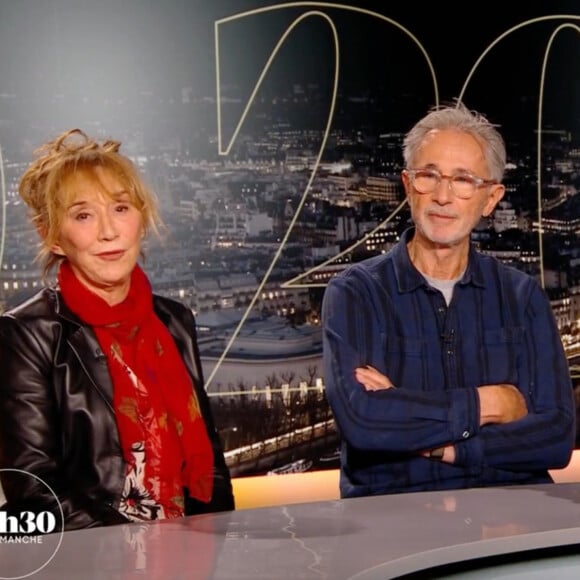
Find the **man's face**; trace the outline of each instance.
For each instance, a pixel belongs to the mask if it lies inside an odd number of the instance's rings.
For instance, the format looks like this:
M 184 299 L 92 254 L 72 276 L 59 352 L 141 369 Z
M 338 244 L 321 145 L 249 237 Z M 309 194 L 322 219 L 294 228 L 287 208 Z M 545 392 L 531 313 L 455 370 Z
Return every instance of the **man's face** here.
M 442 179 L 437 188 L 430 194 L 419 193 L 414 189 L 412 178 L 404 171 L 402 177 L 413 220 L 416 226 L 417 234 L 438 246 L 452 246 L 468 241 L 471 232 L 482 216 L 489 216 L 502 197 L 505 189 L 503 185 L 497 184 L 478 187 L 474 195 L 469 200 L 456 197 L 452 190 L 448 179 Z M 468 134 L 453 130 L 431 131 L 419 149 L 413 163 L 413 169 L 429 168 L 437 170 L 444 175 L 454 175 L 460 173 L 466 173 L 486 179 L 490 177 L 481 146 L 475 138 Z

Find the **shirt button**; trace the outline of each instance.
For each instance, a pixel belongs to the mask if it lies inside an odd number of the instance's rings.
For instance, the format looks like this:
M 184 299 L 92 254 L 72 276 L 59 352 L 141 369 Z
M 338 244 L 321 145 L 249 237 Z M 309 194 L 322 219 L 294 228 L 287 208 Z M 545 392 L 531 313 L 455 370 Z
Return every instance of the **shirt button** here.
M 466 431 L 463 432 L 462 435 L 463 438 L 466 439 L 470 437 L 470 432 L 466 430 Z
M 451 350 L 448 350 L 447 353 L 447 355 L 451 356 L 455 353 Z
M 444 307 L 439 307 L 438 310 L 439 313 L 442 314 L 446 311 L 445 310 Z

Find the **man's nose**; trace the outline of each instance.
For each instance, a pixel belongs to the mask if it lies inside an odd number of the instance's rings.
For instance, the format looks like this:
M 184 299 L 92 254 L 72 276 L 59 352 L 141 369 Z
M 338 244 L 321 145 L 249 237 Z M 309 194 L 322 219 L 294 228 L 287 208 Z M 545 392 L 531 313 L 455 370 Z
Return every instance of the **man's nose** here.
M 455 196 L 453 190 L 452 176 L 448 176 L 442 175 L 437 185 L 432 193 L 432 198 L 439 203 L 448 203 L 452 201 Z

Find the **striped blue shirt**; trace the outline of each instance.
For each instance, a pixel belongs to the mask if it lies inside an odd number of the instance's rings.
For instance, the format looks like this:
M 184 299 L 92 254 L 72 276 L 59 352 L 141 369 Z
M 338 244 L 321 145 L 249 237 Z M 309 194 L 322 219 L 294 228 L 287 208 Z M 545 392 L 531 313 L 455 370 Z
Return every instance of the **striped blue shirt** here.
M 448 307 L 441 292 L 431 287 L 410 261 L 406 245 L 414 233 L 411 227 L 387 254 L 356 263 L 331 280 L 325 291 L 322 312 L 324 335 L 324 376 L 327 396 L 342 440 L 340 488 L 342 497 L 484 486 L 552 482 L 547 470 L 566 466 L 571 456 L 575 437 L 575 406 L 569 369 L 549 299 L 533 278 L 471 248 L 466 270 L 455 287 Z M 526 399 L 529 415 L 513 423 L 479 425 L 479 401 L 476 386 L 503 383 L 515 384 Z M 367 391 L 354 379 L 354 368 L 369 364 L 389 377 L 397 388 L 379 391 Z M 420 456 L 420 451 L 454 444 L 457 457 L 453 465 Z

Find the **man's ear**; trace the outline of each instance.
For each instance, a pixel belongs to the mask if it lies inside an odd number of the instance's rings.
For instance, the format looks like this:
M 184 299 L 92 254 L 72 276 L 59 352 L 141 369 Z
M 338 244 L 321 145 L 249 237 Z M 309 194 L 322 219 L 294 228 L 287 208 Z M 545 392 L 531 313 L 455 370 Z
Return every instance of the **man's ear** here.
M 405 169 L 401 173 L 401 178 L 405 193 L 406 197 L 408 198 L 411 192 L 411 188 L 410 179 L 409 175 Z
M 502 184 L 496 184 L 491 186 L 491 190 L 484 206 L 482 213 L 483 216 L 486 217 L 490 216 L 494 209 L 504 196 L 505 192 L 505 186 Z

